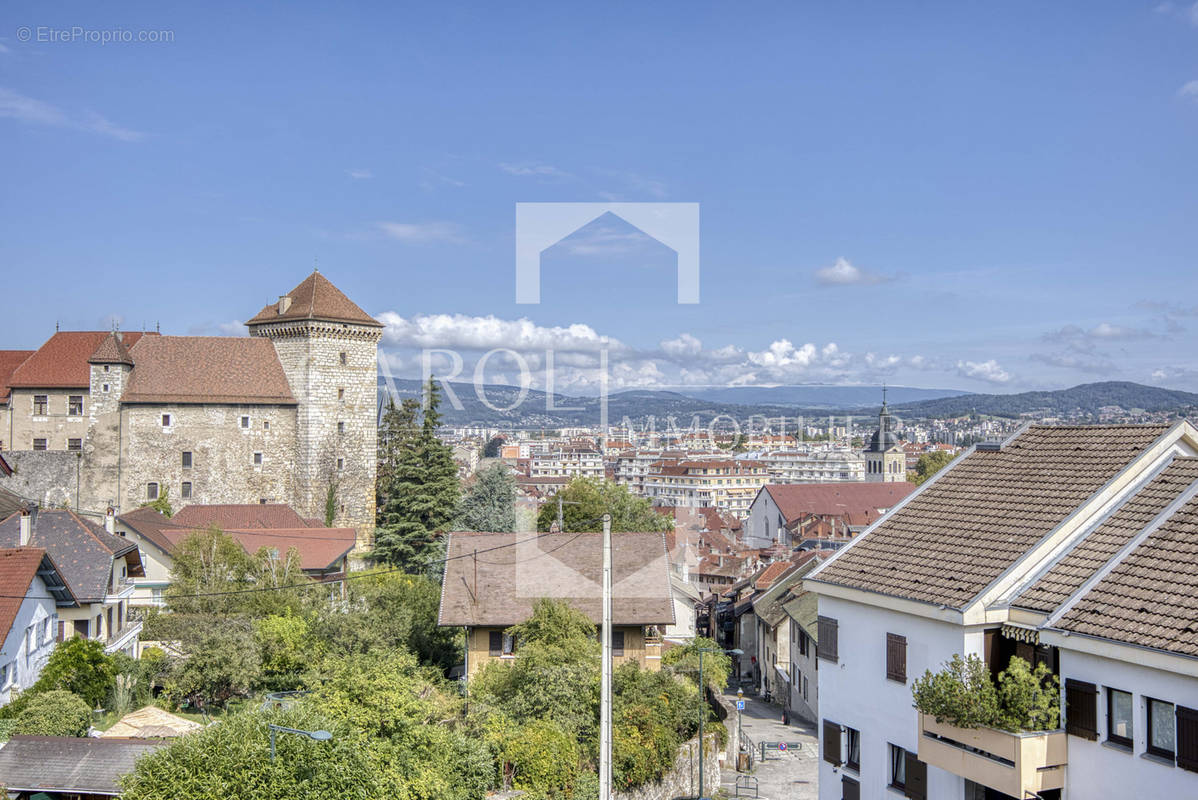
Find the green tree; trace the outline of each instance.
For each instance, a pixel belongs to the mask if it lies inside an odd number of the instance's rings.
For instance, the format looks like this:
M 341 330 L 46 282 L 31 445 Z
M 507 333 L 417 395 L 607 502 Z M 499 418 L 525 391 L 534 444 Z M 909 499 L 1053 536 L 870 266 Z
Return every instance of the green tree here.
M 12 733 L 26 735 L 81 737 L 86 736 L 90 727 L 92 712 L 88 703 L 78 695 L 64 689 L 55 689 L 35 695 L 17 717 Z
M 580 777 L 580 764 L 583 754 L 576 737 L 556 723 L 545 719 L 536 719 L 519 726 L 503 715 L 496 715 L 488 721 L 484 729 L 484 738 L 494 754 L 498 767 L 499 779 L 503 787 L 523 791 L 530 800 L 565 800 L 574 796 L 574 788 Z
M 918 710 L 959 727 L 968 728 L 994 725 L 999 717 L 999 700 L 988 666 L 976 655 L 963 656 L 955 654 L 938 672 L 925 671 L 924 675 L 913 682 L 912 691 L 915 704 Z
M 301 704 L 282 711 L 230 714 L 218 723 L 172 741 L 168 746 L 139 758 L 132 773 L 121 779 L 124 800 L 225 800 L 232 795 L 254 800 L 324 800 L 328 798 L 358 798 L 362 800 L 381 800 L 400 796 L 390 788 L 370 740 L 361 733 L 325 717 Z M 315 741 L 299 735 L 277 734 L 275 760 L 270 757 L 270 723 L 303 730 L 327 730 L 333 735 L 330 741 Z
M 30 691 L 36 693 L 59 689 L 66 690 L 79 696 L 92 708 L 102 705 L 108 698 L 114 686 L 117 668 L 113 658 L 105 653 L 102 641 L 74 637 L 58 645 L 51 654 L 37 681 Z
M 234 697 L 245 696 L 263 680 L 260 653 L 250 622 L 242 618 L 227 618 L 190 619 L 181 629 L 176 640 L 183 655 L 169 661 L 163 681 L 165 695 L 177 704 L 189 703 L 202 708 L 223 707 Z
M 1057 729 L 1059 722 L 1059 679 L 1051 673 L 1046 664 L 1040 662 L 1033 670 L 1025 659 L 1014 657 L 1010 661 L 1006 669 L 998 675 L 999 727 L 1014 731 L 1025 730 L 1036 731 Z
M 703 680 L 712 691 L 719 692 L 726 686 L 731 670 L 731 657 L 722 652 L 723 648 L 713 639 L 702 637 L 697 637 L 685 646 L 669 648 L 663 656 L 662 663 L 678 675 L 686 678 L 697 687 L 699 680 L 699 650 L 717 652 L 704 652 L 702 662 Z
M 613 781 L 618 787 L 627 788 L 657 780 L 674 765 L 679 746 L 697 732 L 700 716 L 706 707 L 700 698 L 696 681 L 679 679 L 668 671 L 641 670 L 636 662 L 626 662 L 615 672 L 613 683 Z
M 456 464 L 453 460 L 451 449 L 436 437 L 441 418 L 439 411 L 440 395 L 434 379 L 429 378 L 419 431 L 411 435 L 403 435 L 394 447 L 396 453 L 387 455 L 394 467 L 388 469 L 386 483 L 379 483 L 380 507 L 372 557 L 375 561 L 399 567 L 414 574 L 429 571 L 439 575 L 440 569 L 430 570 L 426 562 L 438 558 L 444 545 L 441 535 L 452 521 L 456 512 L 460 491 Z M 407 419 L 399 419 L 396 424 L 407 424 Z M 388 433 L 388 452 L 392 447 Z
M 303 675 L 310 665 L 317 647 L 309 633 L 309 623 L 305 617 L 289 615 L 270 615 L 262 618 L 254 619 L 252 623 L 255 640 L 259 650 L 262 673 L 261 681 L 263 688 L 275 691 L 295 689 L 299 686 Z
M 512 532 L 515 528 L 516 483 L 506 465 L 496 463 L 475 474 L 475 480 L 462 497 L 459 503 L 456 526 L 459 530 L 486 532 Z
M 558 509 L 557 497 L 563 501 L 562 512 L 565 532 L 596 532 L 602 530 L 602 516 L 606 513 L 612 516 L 612 532 L 647 531 L 667 531 L 673 529 L 673 519 L 654 510 L 649 500 L 632 494 L 626 486 L 596 479 L 579 477 L 574 479 L 555 496 L 542 505 L 537 516 L 538 531 L 548 531 L 557 519 Z
M 908 473 L 908 480 L 918 485 L 925 482 L 951 462 L 956 456 L 948 451 L 936 450 L 921 454 L 914 470 Z
M 484 458 L 497 458 L 500 456 L 502 447 L 505 440 L 503 436 L 495 435 L 488 440 L 484 446 L 483 455 Z
M 167 607 L 174 613 L 193 614 L 231 613 L 237 610 L 245 595 L 224 593 L 251 588 L 255 564 L 241 545 L 214 525 L 206 530 L 193 532 L 184 538 L 177 546 L 171 571 L 171 582 L 165 593 Z
M 168 484 L 164 482 L 158 482 L 159 494 L 154 500 L 141 504 L 141 507 L 149 507 L 154 509 L 168 518 L 173 515 L 173 510 L 168 498 L 169 490 Z

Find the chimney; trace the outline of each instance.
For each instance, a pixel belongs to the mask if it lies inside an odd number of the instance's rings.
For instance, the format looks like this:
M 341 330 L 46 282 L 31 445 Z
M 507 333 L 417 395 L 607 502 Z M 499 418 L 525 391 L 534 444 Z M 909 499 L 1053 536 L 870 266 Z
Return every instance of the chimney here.
M 38 508 L 37 503 L 31 502 L 21 510 L 19 534 L 19 546 L 24 547 L 30 544 L 32 536 L 32 532 L 36 519 Z
M 290 296 L 285 295 L 279 297 L 277 307 L 277 314 L 281 315 L 287 312 L 291 305 L 291 300 Z
M 104 528 L 110 534 L 115 534 L 115 522 L 114 509 L 110 504 L 106 510 Z

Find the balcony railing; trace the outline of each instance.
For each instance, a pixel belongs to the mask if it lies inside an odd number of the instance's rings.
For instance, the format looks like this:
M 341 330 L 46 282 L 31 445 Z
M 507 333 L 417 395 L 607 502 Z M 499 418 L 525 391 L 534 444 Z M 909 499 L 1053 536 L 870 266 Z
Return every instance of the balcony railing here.
M 1041 732 L 1011 732 L 988 728 L 965 729 L 937 721 L 934 716 L 920 714 L 918 756 L 921 761 L 1014 797 L 1034 796 L 1041 791 L 1064 788 L 1067 753 L 1067 736 L 1064 730 Z

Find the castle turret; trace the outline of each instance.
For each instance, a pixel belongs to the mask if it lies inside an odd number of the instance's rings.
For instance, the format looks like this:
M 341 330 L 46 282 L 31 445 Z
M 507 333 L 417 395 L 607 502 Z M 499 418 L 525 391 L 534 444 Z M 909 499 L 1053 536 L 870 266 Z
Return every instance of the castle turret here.
M 377 347 L 384 328 L 317 271 L 246 322 L 250 335 L 271 339 L 298 405 L 297 420 L 296 496 L 292 504 L 306 517 L 325 519 L 327 509 L 332 511 L 333 525 L 358 527 L 360 545 L 364 546 L 374 526 L 377 437 Z

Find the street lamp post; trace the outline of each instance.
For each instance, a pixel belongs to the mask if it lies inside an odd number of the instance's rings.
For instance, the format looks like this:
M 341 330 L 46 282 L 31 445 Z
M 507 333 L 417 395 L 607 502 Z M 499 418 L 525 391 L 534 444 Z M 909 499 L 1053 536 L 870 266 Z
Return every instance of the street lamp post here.
M 702 709 L 699 724 L 699 800 L 704 800 L 705 796 L 704 791 L 705 733 L 705 721 L 707 714 L 703 668 L 703 657 L 705 653 L 721 653 L 733 655 L 743 655 L 743 651 L 739 649 L 703 648 L 698 650 L 699 656 L 699 685 L 701 705 Z
M 270 734 L 270 755 L 271 761 L 274 761 L 276 756 L 276 733 L 279 732 L 301 735 L 316 741 L 328 741 L 332 739 L 332 734 L 325 730 L 310 731 L 282 726 L 273 724 L 269 724 Z

